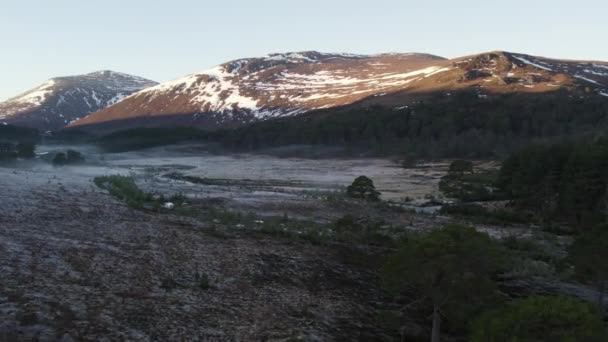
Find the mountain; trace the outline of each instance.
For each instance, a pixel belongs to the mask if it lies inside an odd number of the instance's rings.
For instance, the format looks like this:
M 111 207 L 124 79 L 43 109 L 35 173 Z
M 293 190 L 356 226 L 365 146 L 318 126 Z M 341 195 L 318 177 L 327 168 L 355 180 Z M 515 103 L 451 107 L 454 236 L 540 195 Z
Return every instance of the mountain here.
M 0 103 L 0 123 L 11 124 L 38 129 L 44 131 L 60 129 L 72 121 L 109 106 L 117 103 L 132 93 L 159 83 L 135 76 L 111 71 L 99 71 L 83 75 L 53 78 L 35 88 L 4 102 Z
M 68 126 L 109 131 L 140 126 L 189 125 L 208 129 L 237 126 L 267 119 L 294 116 L 316 110 L 363 104 L 380 104 L 398 108 L 409 104 L 429 94 L 446 93 L 467 89 L 474 89 L 481 98 L 508 93 L 547 93 L 562 89 L 585 96 L 608 96 L 608 63 L 604 62 L 560 60 L 515 53 L 497 51 L 453 59 L 448 59 L 426 54 L 398 54 L 362 55 L 309 52 L 273 54 L 260 58 L 249 58 L 232 61 L 208 70 L 142 90 L 129 96 L 122 101 L 74 122 Z
M 112 126 L 123 128 L 127 125 L 135 126 L 150 124 L 184 124 L 207 128 L 233 126 L 265 119 L 299 114 L 316 109 L 345 105 L 379 93 L 402 89 L 412 76 L 428 76 L 443 69 L 433 66 L 444 62 L 444 58 L 423 54 L 387 54 L 372 56 L 345 54 L 330 54 L 315 52 L 296 53 L 274 54 L 260 58 L 249 58 L 232 61 L 202 72 L 146 89 L 127 98 L 124 104 L 112 106 L 76 122 L 69 126 L 82 126 L 107 122 Z

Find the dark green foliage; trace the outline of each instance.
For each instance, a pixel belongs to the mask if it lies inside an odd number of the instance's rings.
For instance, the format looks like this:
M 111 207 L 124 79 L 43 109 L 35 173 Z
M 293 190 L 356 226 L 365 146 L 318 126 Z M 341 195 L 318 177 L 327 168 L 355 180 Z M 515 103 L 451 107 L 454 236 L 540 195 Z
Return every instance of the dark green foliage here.
M 28 142 L 14 143 L 6 141 L 0 141 L 0 161 L 10 161 L 14 160 L 18 158 L 27 159 L 31 159 L 35 157 L 35 144 Z
M 45 144 L 84 144 L 93 143 L 96 137 L 96 136 L 90 133 L 73 129 L 67 129 L 53 132 L 45 136 Z
M 467 202 L 490 201 L 502 199 L 503 195 L 494 186 L 497 174 L 496 172 L 486 172 L 466 174 L 450 172 L 442 178 L 439 184 L 439 189 L 446 197 L 456 199 L 462 202 Z
M 66 165 L 67 163 L 67 158 L 65 153 L 61 152 L 57 153 L 56 153 L 52 161 L 53 164 L 59 166 Z
M 590 282 L 597 287 L 598 293 L 598 304 L 601 308 L 603 304 L 604 293 L 608 284 L 608 225 L 604 224 L 582 234 L 578 236 L 570 247 L 569 252 L 569 260 L 575 267 L 576 273 L 580 279 Z
M 392 238 L 381 232 L 382 222 L 369 222 L 365 220 L 356 220 L 352 215 L 345 215 L 333 223 L 333 229 L 335 232 L 335 236 L 337 240 L 353 244 L 364 244 L 387 245 L 392 245 Z
M 0 161 L 9 161 L 13 160 L 17 158 L 17 153 L 15 149 L 15 145 L 9 142 L 1 142 L 0 140 Z
M 471 161 L 463 160 L 455 160 L 450 164 L 449 169 L 449 173 L 453 175 L 456 175 L 461 176 L 465 173 L 473 173 L 473 164 Z
M 495 297 L 497 289 L 491 277 L 501 270 L 504 262 L 504 249 L 486 234 L 478 232 L 472 227 L 456 225 L 449 225 L 417 238 L 412 238 L 403 245 L 395 255 L 391 257 L 383 270 L 384 282 L 388 288 L 397 291 L 405 290 L 410 286 L 414 286 L 421 296 L 429 299 L 436 319 L 441 313 L 454 323 L 463 322 L 485 305 L 489 305 Z
M 23 143 L 38 144 L 41 140 L 40 133 L 35 129 L 28 128 L 15 126 L 11 125 L 4 125 L 0 124 L 0 141 L 3 141 L 15 143 Z
M 197 274 L 198 284 L 199 288 L 202 290 L 207 290 L 211 288 L 211 282 L 209 276 L 205 273 L 201 274 Z
M 566 261 L 561 249 L 549 241 L 531 237 L 524 237 L 510 236 L 500 240 L 501 244 L 507 248 L 512 256 L 509 267 L 509 277 L 516 278 L 526 278 L 530 276 L 542 275 L 551 277 L 556 275 L 555 272 L 570 270 L 571 266 Z
M 28 159 L 34 158 L 35 156 L 35 145 L 32 143 L 18 143 L 16 147 L 18 157 Z
M 511 210 L 498 208 L 496 209 L 489 209 L 481 205 L 473 203 L 467 203 L 463 204 L 443 205 L 440 211 L 443 215 L 444 214 L 468 219 L 477 223 L 494 224 L 500 225 L 513 224 L 521 224 L 530 222 L 532 219 L 523 213 Z
M 142 208 L 145 202 L 152 202 L 152 195 L 141 190 L 136 184 L 133 178 L 128 176 L 114 175 L 109 176 L 94 177 L 94 183 L 99 187 L 107 190 L 114 196 L 121 200 L 123 200 L 130 206 L 134 208 Z
M 185 215 L 190 213 L 191 209 L 182 207 L 186 199 L 184 195 L 179 193 L 166 197 L 162 195 L 155 197 L 153 193 L 142 191 L 137 185 L 132 176 L 112 175 L 110 176 L 103 176 L 95 177 L 94 182 L 98 187 L 109 191 L 109 193 L 117 198 L 126 202 L 131 207 L 137 209 L 148 209 L 158 211 L 163 211 L 163 204 L 169 202 L 173 204 L 176 212 Z
M 564 222 L 575 226 L 580 229 L 592 226 L 605 220 L 606 194 L 608 187 L 608 142 L 603 140 L 592 143 L 567 144 L 547 146 L 538 145 L 527 148 L 509 157 L 503 164 L 496 184 L 514 203 L 519 209 L 531 212 L 544 222 Z
M 105 150 L 109 152 L 119 152 L 142 149 L 151 147 L 167 145 L 193 140 L 200 140 L 206 137 L 205 132 L 195 128 L 189 127 L 169 127 L 165 128 L 139 128 L 112 133 L 101 137 L 97 140 L 97 144 Z
M 572 298 L 560 297 L 531 297 L 526 299 L 519 300 L 509 304 L 503 309 L 489 312 L 476 319 L 473 325 L 470 342 L 597 342 L 608 340 L 605 327 L 598 312 L 589 305 Z
M 84 162 L 85 159 L 80 152 L 69 149 L 66 154 L 66 160 L 68 164 L 74 164 Z
M 252 150 L 276 146 L 305 144 L 310 145 L 336 145 L 347 146 L 354 151 L 364 150 L 382 154 L 395 154 L 431 158 L 447 157 L 470 158 L 503 156 L 524 146 L 535 140 L 552 141 L 566 137 L 583 136 L 588 133 L 602 133 L 607 126 L 608 102 L 602 96 L 582 98 L 559 91 L 543 94 L 509 94 L 493 96 L 481 101 L 475 92 L 462 91 L 449 96 L 437 95 L 403 109 L 378 106 L 324 110 L 297 117 L 266 121 L 235 129 L 230 129 L 209 133 L 209 139 L 233 148 Z
M 190 140 L 216 142 L 228 148 L 239 150 L 252 150 L 289 145 L 311 145 L 344 146 L 352 153 L 363 151 L 376 154 L 391 154 L 406 155 L 410 158 L 461 158 L 502 157 L 535 141 L 559 141 L 566 137 L 583 137 L 602 133 L 608 126 L 608 102 L 603 96 L 590 96 L 583 98 L 560 91 L 542 94 L 503 94 L 480 100 L 475 91 L 461 91 L 448 96 L 441 94 L 433 95 L 406 108 L 398 109 L 376 105 L 368 107 L 350 107 L 316 111 L 300 116 L 263 121 L 238 128 L 206 132 L 190 128 L 143 128 L 113 133 L 99 139 L 99 144 L 108 151 L 123 151 L 170 144 Z
M 52 161 L 53 164 L 59 166 L 77 164 L 81 163 L 85 161 L 85 159 L 80 152 L 74 150 L 68 149 L 66 153 L 62 152 L 56 153 Z
M 351 197 L 356 198 L 362 199 L 370 201 L 379 201 L 380 192 L 376 191 L 372 180 L 365 176 L 360 176 L 355 179 L 351 185 L 347 187 L 347 195 Z

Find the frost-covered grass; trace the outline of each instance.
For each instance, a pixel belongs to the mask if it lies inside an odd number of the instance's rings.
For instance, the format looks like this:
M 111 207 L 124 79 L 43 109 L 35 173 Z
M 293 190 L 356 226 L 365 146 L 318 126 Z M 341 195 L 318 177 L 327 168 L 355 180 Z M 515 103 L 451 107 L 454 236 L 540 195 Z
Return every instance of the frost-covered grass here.
M 131 208 L 141 209 L 145 207 L 157 210 L 160 210 L 165 203 L 171 203 L 175 206 L 181 207 L 185 200 L 185 196 L 179 193 L 166 197 L 165 195 L 155 196 L 155 194 L 150 192 L 146 192 L 140 189 L 135 182 L 134 178 L 130 176 L 116 175 L 112 175 L 108 176 L 99 176 L 94 178 L 94 182 L 98 187 L 109 191 L 110 194 L 117 198 L 126 202 Z
M 94 178 L 94 182 L 98 187 L 109 191 L 109 193 L 117 198 L 126 202 L 130 206 L 134 208 L 142 208 L 145 202 L 153 202 L 153 196 L 151 193 L 147 193 L 141 190 L 136 184 L 133 178 L 134 177 L 118 175 L 112 175 L 108 176 L 100 176 Z

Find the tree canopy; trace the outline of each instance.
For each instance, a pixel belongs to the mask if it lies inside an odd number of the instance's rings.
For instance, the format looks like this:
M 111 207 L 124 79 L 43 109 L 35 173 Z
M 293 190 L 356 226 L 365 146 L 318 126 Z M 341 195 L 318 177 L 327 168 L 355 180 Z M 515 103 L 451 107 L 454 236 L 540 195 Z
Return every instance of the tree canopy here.
M 360 176 L 355 179 L 351 185 L 347 187 L 347 195 L 354 198 L 364 199 L 370 201 L 378 201 L 381 193 L 376 190 L 372 180 L 365 176 Z
M 550 221 L 566 223 L 581 229 L 586 229 L 605 221 L 606 217 L 605 209 L 606 205 L 608 184 L 608 140 L 599 140 L 592 143 L 565 144 L 551 145 L 534 145 L 512 155 L 504 161 L 498 178 L 497 185 L 514 203 L 521 210 L 527 210 L 533 213 L 545 222 Z
M 421 296 L 429 299 L 432 306 L 433 318 L 433 341 L 437 341 L 440 329 L 441 315 L 456 319 L 468 316 L 480 308 L 484 302 L 489 303 L 488 299 L 495 295 L 495 285 L 491 277 L 503 268 L 504 255 L 499 245 L 486 234 L 478 232 L 472 227 L 457 225 L 448 225 L 441 229 L 434 230 L 426 235 L 409 240 L 389 260 L 383 270 L 384 281 L 387 288 L 398 291 L 413 285 Z
M 608 337 L 601 317 L 596 309 L 589 305 L 572 298 L 562 297 L 530 297 L 510 303 L 500 310 L 487 312 L 474 321 L 470 341 L 475 342 L 583 342 L 597 342 L 606 341 Z
M 598 306 L 602 309 L 604 295 L 608 281 L 608 225 L 604 224 L 596 227 L 589 231 L 578 236 L 570 247 L 569 252 L 569 259 L 574 264 L 576 272 L 580 279 L 590 282 L 598 288 Z

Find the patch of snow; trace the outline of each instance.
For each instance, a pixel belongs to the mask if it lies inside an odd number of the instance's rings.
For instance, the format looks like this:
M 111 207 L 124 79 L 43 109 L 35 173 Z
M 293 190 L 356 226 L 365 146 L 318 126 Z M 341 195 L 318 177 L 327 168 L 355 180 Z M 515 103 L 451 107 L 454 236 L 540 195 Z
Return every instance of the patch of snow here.
M 17 103 L 26 105 L 30 107 L 40 106 L 46 99 L 47 97 L 52 91 L 53 86 L 57 83 L 53 80 L 49 80 L 36 88 L 17 97 L 8 100 L 7 102 Z
M 608 76 L 608 73 L 605 73 L 599 72 L 592 70 L 588 69 L 584 69 L 583 72 L 588 73 L 599 76 Z
M 514 58 L 524 63 L 541 69 L 549 71 L 553 71 L 553 70 L 547 67 L 537 63 L 531 61 L 523 57 L 520 57 L 513 55 Z
M 123 100 L 126 96 L 124 93 L 118 93 L 118 94 L 114 96 L 114 97 L 109 100 L 108 99 L 107 105 L 109 106 L 117 103 Z
M 101 107 L 102 105 L 102 101 L 99 97 L 98 99 L 96 92 L 93 90 L 91 94 L 92 99 L 93 99 L 98 107 Z
M 575 75 L 573 76 L 579 79 L 581 79 L 588 82 L 596 84 L 600 84 L 597 81 L 587 78 L 583 76 L 577 75 Z

